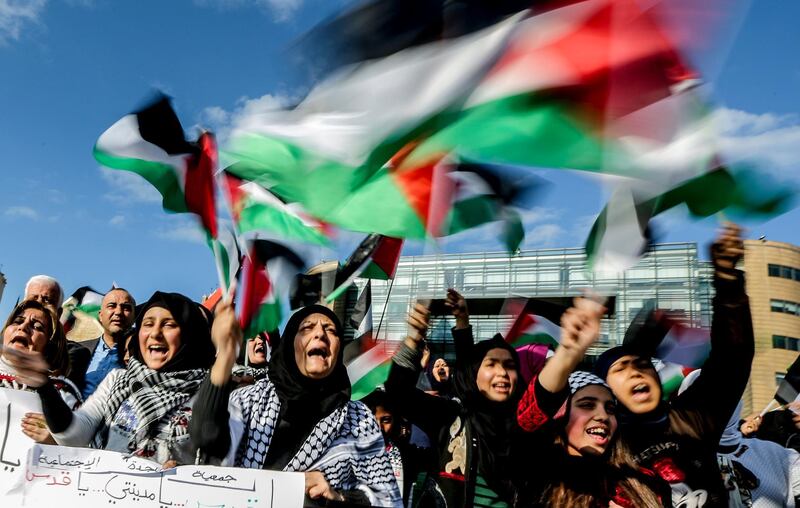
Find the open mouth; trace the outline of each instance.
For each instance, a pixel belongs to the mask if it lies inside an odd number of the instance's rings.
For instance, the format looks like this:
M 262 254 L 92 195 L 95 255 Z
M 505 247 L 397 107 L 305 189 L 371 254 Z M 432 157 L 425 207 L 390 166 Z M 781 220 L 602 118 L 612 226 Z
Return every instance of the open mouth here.
M 586 434 L 588 434 L 593 440 L 599 444 L 603 445 L 608 443 L 609 437 L 609 429 L 605 426 L 596 426 L 590 428 L 586 430 Z
M 633 399 L 636 401 L 644 401 L 649 399 L 650 393 L 650 387 L 645 383 L 639 383 L 633 387 L 632 392 Z
M 499 393 L 506 393 L 504 394 L 510 393 L 511 387 L 510 383 L 506 382 L 496 382 L 498 383 L 494 383 L 490 386 L 492 386 L 493 390 Z
M 265 348 L 263 344 L 258 344 L 260 345 L 256 345 L 253 351 L 257 354 L 262 354 L 265 352 Z
M 28 349 L 30 346 L 30 342 L 27 337 L 18 336 L 13 338 L 9 344 L 9 346 L 15 347 L 19 349 Z
M 166 358 L 169 350 L 166 345 L 156 344 L 148 346 L 148 352 L 151 358 L 157 359 L 161 359 Z
M 442 368 L 437 371 L 437 375 L 441 378 L 446 376 L 446 372 L 445 369 Z
M 326 348 L 319 347 L 317 348 L 313 348 L 308 351 L 307 354 L 308 357 L 318 357 L 322 359 L 327 359 L 330 355 L 330 351 Z

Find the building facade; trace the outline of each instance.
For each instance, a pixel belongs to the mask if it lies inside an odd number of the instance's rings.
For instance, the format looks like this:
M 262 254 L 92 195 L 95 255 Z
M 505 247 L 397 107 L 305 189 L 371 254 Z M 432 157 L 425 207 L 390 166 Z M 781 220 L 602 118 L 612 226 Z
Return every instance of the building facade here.
M 431 308 L 433 319 L 429 340 L 435 354 L 452 355 L 452 349 L 449 329 L 454 323 L 443 304 L 447 287 L 455 287 L 467 300 L 476 339 L 484 339 L 508 329 L 513 317 L 503 306 L 510 299 L 532 299 L 565 307 L 585 290 L 591 289 L 607 297 L 608 312 L 603 321 L 600 341 L 589 355 L 596 355 L 607 348 L 620 343 L 630 322 L 643 307 L 652 306 L 677 312 L 686 322 L 696 326 L 710 327 L 712 290 L 711 285 L 712 270 L 709 263 L 698 259 L 696 244 L 690 243 L 657 244 L 633 269 L 617 274 L 594 274 L 586 270 L 586 258 L 583 248 L 544 249 L 523 251 L 513 257 L 504 252 L 410 256 L 401 258 L 395 278 L 390 281 L 372 281 L 373 323 L 375 333 L 379 339 L 401 340 L 407 332 L 406 318 L 413 303 L 419 299 L 432 301 Z
M 800 348 L 800 247 L 788 243 L 760 240 L 746 240 L 745 247 L 744 269 L 746 273 L 747 289 L 750 300 L 755 338 L 755 354 L 750 381 L 744 395 L 744 414 L 761 410 L 769 404 L 775 393 L 778 382 L 791 364 L 797 359 Z

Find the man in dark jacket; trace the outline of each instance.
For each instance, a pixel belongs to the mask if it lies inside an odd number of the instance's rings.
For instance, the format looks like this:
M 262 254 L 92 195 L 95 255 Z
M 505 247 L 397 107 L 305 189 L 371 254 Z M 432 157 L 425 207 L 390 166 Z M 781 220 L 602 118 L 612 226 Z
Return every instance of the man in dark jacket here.
M 671 485 L 673 506 L 705 508 L 728 507 L 727 494 L 717 466 L 716 451 L 722 432 L 742 395 L 749 377 L 754 350 L 753 330 L 748 299 L 744 289 L 744 275 L 735 268 L 744 251 L 739 228 L 732 224 L 727 224 L 713 245 L 711 255 L 715 270 L 714 283 L 716 291 L 711 332 L 711 352 L 702 369 L 702 374 L 692 386 L 670 403 L 662 401 L 662 391 L 658 376 L 650 358 L 653 351 L 643 347 L 641 343 L 615 347 L 602 354 L 595 367 L 595 372 L 609 384 L 620 404 L 619 418 L 621 438 L 626 441 L 640 466 L 653 471 Z

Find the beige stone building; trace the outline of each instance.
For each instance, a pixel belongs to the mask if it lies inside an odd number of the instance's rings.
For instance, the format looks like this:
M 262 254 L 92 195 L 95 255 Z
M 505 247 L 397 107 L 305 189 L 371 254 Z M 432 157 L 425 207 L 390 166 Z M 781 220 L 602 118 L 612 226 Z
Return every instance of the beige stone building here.
M 752 312 L 755 337 L 755 354 L 750 381 L 744 395 L 744 414 L 760 411 L 770 403 L 777 387 L 778 381 L 797 357 L 800 350 L 800 247 L 787 243 L 762 240 L 746 240 L 745 247 L 744 269 L 746 273 L 747 287 Z

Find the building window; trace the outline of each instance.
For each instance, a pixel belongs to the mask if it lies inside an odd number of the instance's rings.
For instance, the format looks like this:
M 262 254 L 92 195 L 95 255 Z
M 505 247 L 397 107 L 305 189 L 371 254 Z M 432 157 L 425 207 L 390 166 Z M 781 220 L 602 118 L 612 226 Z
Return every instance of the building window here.
M 771 307 L 771 311 L 774 312 L 785 313 L 800 316 L 800 304 L 794 302 L 782 300 L 773 299 L 770 301 Z
M 793 351 L 800 351 L 800 339 L 797 338 L 778 335 L 773 335 L 773 348 L 781 349 L 785 349 Z
M 800 281 L 800 269 L 781 265 L 773 264 L 768 264 L 768 275 L 772 277 L 777 277 L 784 278 L 790 280 Z

